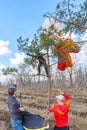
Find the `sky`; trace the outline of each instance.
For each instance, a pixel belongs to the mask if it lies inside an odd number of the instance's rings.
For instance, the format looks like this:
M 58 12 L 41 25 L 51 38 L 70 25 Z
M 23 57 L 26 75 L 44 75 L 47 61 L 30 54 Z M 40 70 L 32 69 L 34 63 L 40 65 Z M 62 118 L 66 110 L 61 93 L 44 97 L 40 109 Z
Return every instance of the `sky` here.
M 4 43 L 3 48 L 2 50 L 2 45 L 0 48 L 1 53 L 0 54 L 0 64 L 6 66 L 6 67 L 11 65 L 11 62 L 10 58 L 17 57 L 18 54 L 16 53 L 18 52 L 17 47 L 17 39 L 19 36 L 23 36 L 24 38 L 29 37 L 30 39 L 33 35 L 42 24 L 43 23 L 45 18 L 44 19 L 43 14 L 49 11 L 51 11 L 50 12 L 54 10 L 58 2 L 57 0 L 23 0 L 0 0 L 0 44 Z M 5 43 L 6 42 L 8 43 Z
M 46 18 L 43 17 L 43 13 L 44 14 L 47 12 L 52 12 L 54 11 L 57 4 L 57 3 L 62 0 L 0 0 L 0 68 L 7 67 L 13 67 L 17 66 L 20 62 L 21 61 L 22 61 L 24 57 L 23 53 L 22 55 L 18 52 L 17 45 L 17 38 L 21 36 L 23 36 L 23 38 L 28 38 L 26 37 L 32 38 L 34 33 L 36 33 L 37 29 L 42 26 L 43 23 Z M 76 0 L 77 3 L 81 2 L 81 0 Z

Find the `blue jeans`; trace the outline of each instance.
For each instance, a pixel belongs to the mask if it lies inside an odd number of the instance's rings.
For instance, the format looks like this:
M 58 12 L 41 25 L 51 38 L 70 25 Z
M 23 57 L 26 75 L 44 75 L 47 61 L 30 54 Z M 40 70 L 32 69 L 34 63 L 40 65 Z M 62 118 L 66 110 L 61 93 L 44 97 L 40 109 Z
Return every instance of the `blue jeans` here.
M 14 130 L 24 130 L 22 123 L 22 121 L 18 120 L 13 120 L 15 121 L 11 121 L 11 125 L 13 129 Z

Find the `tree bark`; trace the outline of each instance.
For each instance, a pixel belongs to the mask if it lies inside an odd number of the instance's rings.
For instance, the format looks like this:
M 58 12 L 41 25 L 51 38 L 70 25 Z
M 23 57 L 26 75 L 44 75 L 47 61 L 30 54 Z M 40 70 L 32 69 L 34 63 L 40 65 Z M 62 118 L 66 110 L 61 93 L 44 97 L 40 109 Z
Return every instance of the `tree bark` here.
M 51 71 L 50 70 L 51 68 L 49 55 L 49 46 L 47 49 L 47 54 L 48 66 L 48 106 L 47 104 L 48 114 L 47 112 L 48 117 L 47 117 L 49 121 L 49 110 L 50 106 L 51 94 Z

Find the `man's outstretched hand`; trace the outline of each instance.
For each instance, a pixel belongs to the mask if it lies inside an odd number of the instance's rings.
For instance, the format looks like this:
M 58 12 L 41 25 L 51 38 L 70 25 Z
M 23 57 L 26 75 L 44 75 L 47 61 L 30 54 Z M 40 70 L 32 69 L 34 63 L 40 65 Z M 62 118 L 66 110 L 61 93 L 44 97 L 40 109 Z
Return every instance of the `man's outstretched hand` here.
M 22 107 L 19 108 L 21 112 L 24 112 L 26 110 Z
M 60 89 L 58 89 L 58 92 L 62 95 L 65 93 Z

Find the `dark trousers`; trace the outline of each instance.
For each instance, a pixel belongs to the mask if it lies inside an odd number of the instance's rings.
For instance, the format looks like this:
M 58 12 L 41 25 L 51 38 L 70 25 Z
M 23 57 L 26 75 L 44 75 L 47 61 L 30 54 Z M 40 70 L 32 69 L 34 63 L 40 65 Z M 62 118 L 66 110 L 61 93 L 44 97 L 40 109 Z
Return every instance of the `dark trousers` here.
M 55 125 L 54 130 L 69 130 L 69 126 L 61 127 L 56 127 Z
M 48 70 L 46 62 L 45 61 L 43 62 L 39 62 L 38 67 L 38 74 L 42 73 L 41 72 L 41 69 L 40 71 L 42 64 L 44 66 L 46 74 L 48 75 Z

